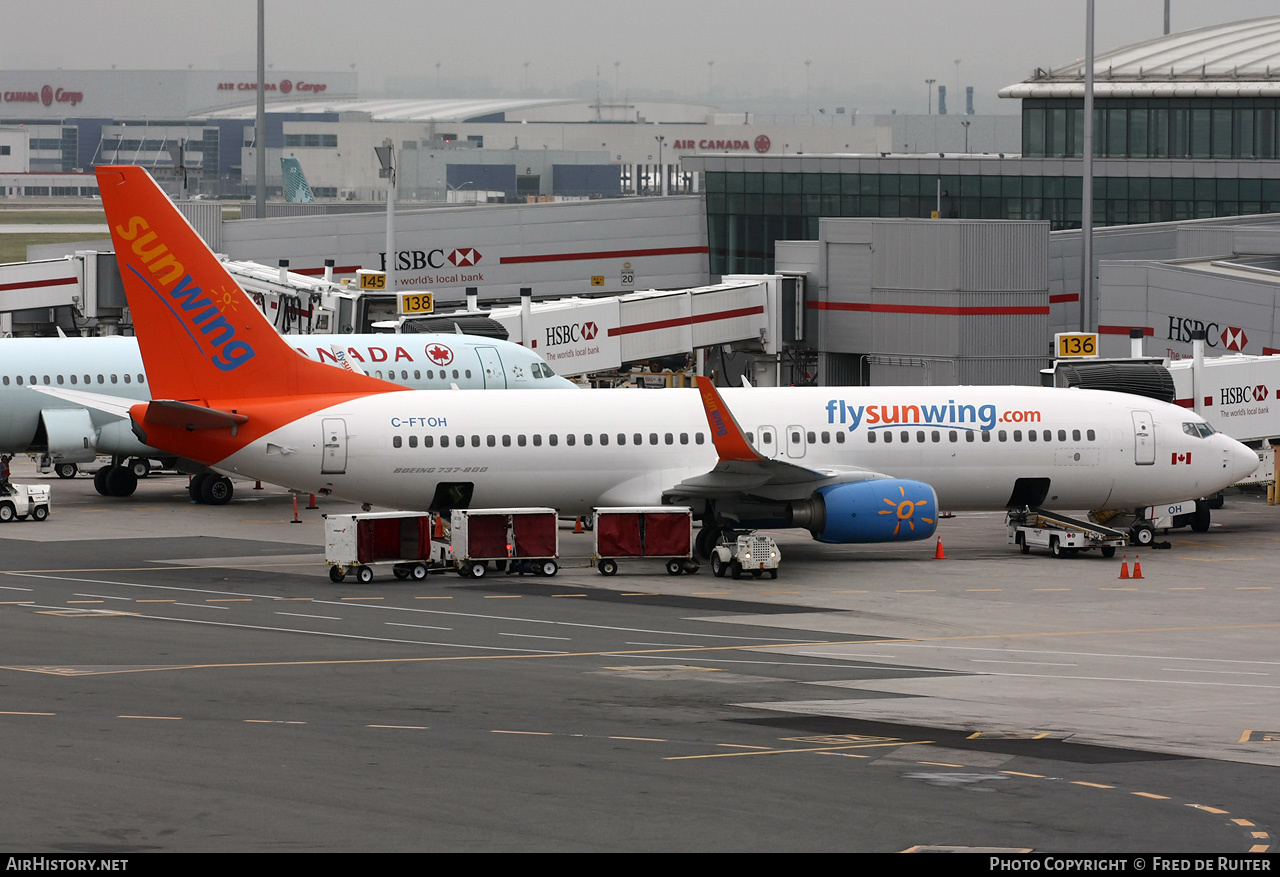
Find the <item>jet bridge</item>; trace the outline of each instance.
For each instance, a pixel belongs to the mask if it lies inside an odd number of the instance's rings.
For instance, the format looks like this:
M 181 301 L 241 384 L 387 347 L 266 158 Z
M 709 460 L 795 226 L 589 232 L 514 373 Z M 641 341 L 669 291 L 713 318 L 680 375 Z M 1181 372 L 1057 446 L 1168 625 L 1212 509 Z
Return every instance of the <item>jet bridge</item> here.
M 113 252 L 79 251 L 63 258 L 0 265 L 0 336 L 47 334 L 54 325 L 67 334 L 119 335 L 121 325 L 127 323 L 127 305 L 117 261 Z M 396 309 L 394 295 L 363 292 L 333 280 L 330 263 L 323 278 L 287 271 L 287 262 L 277 268 L 222 258 L 223 264 L 244 290 L 250 294 L 272 323 L 284 334 L 327 334 L 368 333 L 373 322 L 394 319 Z
M 520 305 L 490 309 L 486 315 L 506 328 L 509 339 L 537 351 L 559 375 L 576 375 L 618 370 L 625 365 L 693 354 L 720 345 L 755 354 L 752 371 L 753 384 L 770 386 L 780 384 L 779 355 L 785 343 L 798 339 L 785 338 L 783 314 L 803 305 L 803 278 L 774 275 L 735 275 L 716 285 L 674 290 L 653 290 L 599 298 L 567 298 L 537 302 L 525 291 Z M 452 314 L 460 318 L 477 314 L 473 309 Z M 447 322 L 451 314 L 439 314 L 432 322 Z

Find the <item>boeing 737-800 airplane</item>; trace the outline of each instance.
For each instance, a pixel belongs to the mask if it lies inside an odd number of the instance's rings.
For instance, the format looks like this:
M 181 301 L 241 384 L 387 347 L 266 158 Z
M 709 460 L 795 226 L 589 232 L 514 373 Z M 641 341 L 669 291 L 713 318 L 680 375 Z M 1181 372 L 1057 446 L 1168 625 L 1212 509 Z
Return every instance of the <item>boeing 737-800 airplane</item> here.
M 1192 412 L 1157 401 L 1108 392 L 1032 387 L 838 387 L 717 390 L 704 378 L 696 390 L 545 392 L 510 393 L 499 406 L 480 392 L 418 393 L 306 361 L 277 336 L 142 168 L 104 166 L 97 174 L 154 402 L 119 406 L 143 441 L 217 469 L 312 492 L 402 509 L 537 505 L 580 515 L 599 505 L 692 504 L 707 533 L 727 524 L 806 527 L 821 542 L 867 542 L 918 539 L 933 535 L 938 509 L 1133 508 L 1212 494 L 1254 470 L 1257 456 L 1242 444 L 1214 431 Z
M 143 445 L 130 430 L 128 419 L 89 409 L 82 405 L 27 391 L 32 386 L 77 388 L 136 401 L 150 398 L 136 338 L 119 336 L 95 338 L 21 338 L 0 341 L 0 453 L 47 453 L 61 476 L 74 476 L 77 464 L 91 461 L 101 454 L 113 457 L 113 465 L 100 469 L 94 484 L 103 495 L 128 496 L 134 492 L 137 477 L 146 475 L 152 458 L 172 463 L 173 454 Z M 456 334 L 286 336 L 285 342 L 310 359 L 337 365 L 339 352 L 366 374 L 414 389 L 574 389 L 574 384 L 556 375 L 536 353 L 506 340 Z M 208 482 L 205 500 L 220 503 L 231 499 L 230 480 Z

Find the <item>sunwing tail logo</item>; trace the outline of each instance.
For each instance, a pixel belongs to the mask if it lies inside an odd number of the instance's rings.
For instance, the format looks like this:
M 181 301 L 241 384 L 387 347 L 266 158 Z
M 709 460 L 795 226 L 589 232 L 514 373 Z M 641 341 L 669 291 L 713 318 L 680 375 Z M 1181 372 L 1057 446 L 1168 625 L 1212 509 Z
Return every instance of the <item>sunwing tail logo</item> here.
M 191 340 L 205 357 L 218 369 L 225 372 L 233 371 L 256 356 L 253 346 L 236 337 L 236 329 L 223 314 L 237 310 L 238 292 L 222 287 L 215 292 L 207 293 L 198 286 L 193 278 L 143 217 L 134 215 L 123 225 L 117 225 L 115 231 L 142 263 L 145 273 L 131 263 L 126 267 L 152 291 L 182 325 Z
M 850 433 L 864 426 L 869 430 L 892 428 L 908 425 L 930 425 L 959 430 L 986 431 L 993 429 L 997 423 L 1040 423 L 1042 413 L 1037 410 L 1011 410 L 1000 413 L 994 404 L 966 404 L 948 400 L 946 404 L 865 405 L 851 405 L 843 400 L 833 399 L 826 403 L 828 423 L 845 425 Z

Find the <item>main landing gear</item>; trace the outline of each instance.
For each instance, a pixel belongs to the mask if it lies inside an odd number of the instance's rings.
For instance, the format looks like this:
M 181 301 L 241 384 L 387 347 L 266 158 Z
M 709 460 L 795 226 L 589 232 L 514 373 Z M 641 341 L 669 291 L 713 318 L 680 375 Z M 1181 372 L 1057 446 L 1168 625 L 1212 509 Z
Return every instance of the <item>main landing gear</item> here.
M 97 492 L 101 495 L 121 498 L 130 496 L 135 492 L 139 479 L 147 477 L 151 470 L 150 462 L 144 458 L 133 458 L 124 463 L 120 458 L 113 458 L 113 463 L 99 470 L 94 474 L 94 485 Z M 74 477 L 75 469 L 74 464 L 65 464 L 71 467 L 69 474 L 63 474 L 63 468 L 60 464 L 57 470 L 59 477 Z
M 229 478 L 212 472 L 203 472 L 192 477 L 188 489 L 190 498 L 193 503 L 219 506 L 229 503 L 233 497 L 234 489 L 233 484 Z

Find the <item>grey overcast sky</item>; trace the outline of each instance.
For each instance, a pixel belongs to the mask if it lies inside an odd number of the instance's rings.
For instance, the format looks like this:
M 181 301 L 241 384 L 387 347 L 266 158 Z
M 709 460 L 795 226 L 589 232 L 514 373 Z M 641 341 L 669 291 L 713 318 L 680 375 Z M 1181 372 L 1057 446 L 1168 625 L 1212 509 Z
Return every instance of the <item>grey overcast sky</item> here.
M 863 112 L 918 112 L 926 108 L 926 78 L 953 87 L 975 86 L 976 111 L 1015 113 L 1018 105 L 995 98 L 998 88 L 1025 79 L 1035 66 L 1053 67 L 1084 55 L 1084 0 L 770 0 L 590 0 L 423 2 L 392 0 L 266 0 L 267 61 L 277 69 L 337 71 L 356 67 L 362 96 L 594 96 L 613 97 L 615 81 L 622 97 L 679 99 L 716 104 L 727 111 L 804 112 L 807 100 L 813 108 L 843 106 Z M 255 69 L 256 1 L 114 0 L 104 3 L 67 0 L 9 1 L 5 6 L 4 69 L 182 69 Z M 1095 40 L 1098 51 L 1161 35 L 1164 0 L 1097 0 Z M 1172 31 L 1280 13 L 1275 0 L 1172 0 Z

